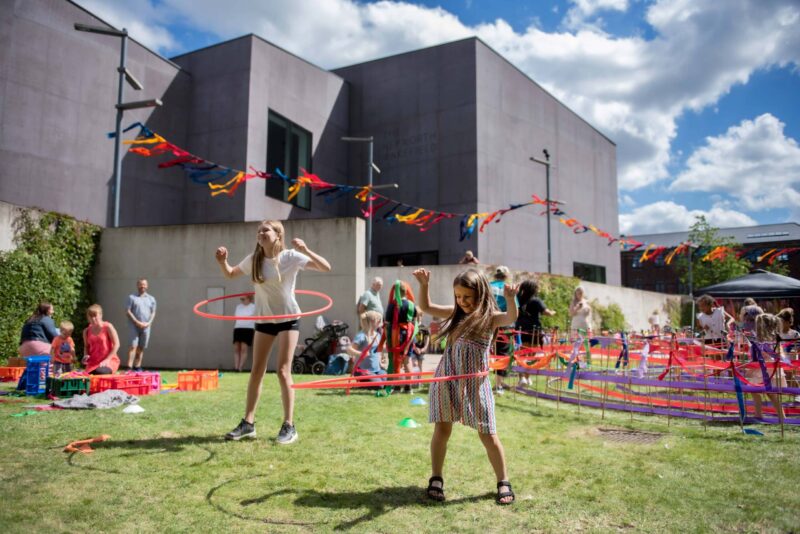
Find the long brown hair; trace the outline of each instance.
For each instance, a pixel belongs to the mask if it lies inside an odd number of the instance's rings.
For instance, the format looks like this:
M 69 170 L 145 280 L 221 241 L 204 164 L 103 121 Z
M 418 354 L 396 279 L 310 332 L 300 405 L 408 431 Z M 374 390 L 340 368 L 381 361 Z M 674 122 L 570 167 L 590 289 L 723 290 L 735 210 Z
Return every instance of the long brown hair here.
M 446 337 L 449 344 L 461 337 L 476 338 L 491 333 L 494 313 L 499 310 L 491 291 L 488 279 L 483 273 L 473 269 L 469 269 L 456 276 L 453 283 L 453 287 L 459 286 L 475 291 L 476 310 L 467 315 L 456 302 L 452 314 L 445 321 L 442 328 L 437 337 L 436 342 Z
M 262 267 L 266 254 L 261 245 L 257 242 L 252 258 L 252 269 L 251 278 L 254 283 L 262 283 L 265 281 L 262 273 Z M 284 237 L 285 233 L 284 228 L 281 222 L 276 220 L 265 220 L 258 226 L 266 225 L 272 228 L 278 236 L 278 240 L 276 243 L 276 250 L 272 252 L 277 255 L 285 249 Z

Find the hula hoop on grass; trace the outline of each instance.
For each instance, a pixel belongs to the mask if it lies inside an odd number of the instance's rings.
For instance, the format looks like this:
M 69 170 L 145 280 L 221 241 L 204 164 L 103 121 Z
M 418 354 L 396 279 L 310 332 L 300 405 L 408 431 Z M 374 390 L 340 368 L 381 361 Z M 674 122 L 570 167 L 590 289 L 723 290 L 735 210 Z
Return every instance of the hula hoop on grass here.
M 412 385 L 484 377 L 488 375 L 489 371 L 469 374 L 437 377 L 433 376 L 433 372 L 398 373 L 381 375 L 344 376 L 337 378 L 318 380 L 310 382 L 292 384 L 292 389 L 345 389 L 363 387 L 370 387 Z M 415 378 L 403 380 L 384 380 L 388 378 L 401 378 L 410 376 L 428 376 L 428 378 Z
M 204 300 L 196 304 L 193 309 L 194 313 L 202 317 L 219 320 L 248 320 L 252 321 L 261 320 L 292 319 L 321 314 L 331 308 L 333 304 L 333 299 L 324 293 L 308 290 L 295 290 L 295 294 L 306 295 L 318 297 L 326 301 L 326 305 L 318 309 L 310 311 L 293 314 L 289 314 L 268 316 L 229 316 L 213 314 L 201 311 L 200 308 L 214 302 L 222 300 L 254 295 L 254 292 L 249 292 L 223 296 Z

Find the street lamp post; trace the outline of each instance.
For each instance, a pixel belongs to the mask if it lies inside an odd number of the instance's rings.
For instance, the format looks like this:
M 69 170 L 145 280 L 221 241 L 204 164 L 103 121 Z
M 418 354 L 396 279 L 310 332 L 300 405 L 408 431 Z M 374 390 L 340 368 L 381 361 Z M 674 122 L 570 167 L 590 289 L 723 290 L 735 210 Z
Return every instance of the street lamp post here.
M 126 29 L 118 30 L 110 28 L 86 25 L 79 23 L 74 23 L 74 30 L 111 36 L 121 38 L 120 63 L 117 70 L 119 75 L 117 96 L 114 153 L 114 204 L 113 227 L 119 227 L 121 176 L 121 128 L 124 111 L 141 108 L 162 106 L 162 102 L 158 99 L 147 100 L 127 103 L 123 103 L 124 80 L 135 90 L 142 90 L 143 86 L 126 67 L 127 44 L 128 34 Z
M 368 186 L 372 191 L 373 185 L 373 148 L 374 140 L 372 135 L 368 137 L 342 137 L 341 140 L 347 142 L 357 142 L 368 143 Z M 372 210 L 373 206 L 372 195 L 368 194 L 368 212 L 370 215 L 367 219 L 367 267 L 371 267 L 372 257 Z
M 546 217 L 547 233 L 547 264 L 548 274 L 552 274 L 551 237 L 551 221 L 550 198 L 550 171 L 551 165 L 549 160 L 550 156 L 547 149 L 543 149 L 545 160 L 534 157 L 530 157 L 530 160 L 545 166 L 546 170 L 546 203 L 547 213 Z

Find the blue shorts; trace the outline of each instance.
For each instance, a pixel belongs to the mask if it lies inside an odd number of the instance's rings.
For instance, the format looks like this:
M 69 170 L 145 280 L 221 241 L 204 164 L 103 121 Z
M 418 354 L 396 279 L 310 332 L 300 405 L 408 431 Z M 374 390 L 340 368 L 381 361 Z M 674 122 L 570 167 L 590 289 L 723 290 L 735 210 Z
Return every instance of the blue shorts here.
M 136 328 L 135 326 L 131 325 L 130 332 L 131 341 L 130 346 L 138 348 L 143 350 L 147 348 L 149 343 L 150 333 L 150 327 L 143 329 Z

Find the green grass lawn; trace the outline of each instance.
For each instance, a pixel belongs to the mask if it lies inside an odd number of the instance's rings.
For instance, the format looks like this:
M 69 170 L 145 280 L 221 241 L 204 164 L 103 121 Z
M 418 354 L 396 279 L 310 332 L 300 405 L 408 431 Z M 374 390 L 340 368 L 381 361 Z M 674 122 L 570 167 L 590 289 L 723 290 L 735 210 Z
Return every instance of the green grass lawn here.
M 237 424 L 242 415 L 247 374 L 224 373 L 217 391 L 172 393 L 141 398 L 145 413 L 126 416 L 120 408 L 109 410 L 44 412 L 25 417 L 9 417 L 25 410 L 24 403 L 0 403 L 0 416 L 4 422 L 0 462 L 3 500 L 0 523 L 3 532 L 175 532 L 184 531 L 325 532 L 341 530 L 360 532 L 577 532 L 703 532 L 707 531 L 788 532 L 800 530 L 800 429 L 788 429 L 783 440 L 778 427 L 762 427 L 765 437 L 743 435 L 737 427 L 672 420 L 607 412 L 602 420 L 598 411 L 547 402 L 509 393 L 498 399 L 497 420 L 518 502 L 507 508 L 494 504 L 495 479 L 475 431 L 456 425 L 451 440 L 444 475 L 447 503 L 430 503 L 423 495 L 430 469 L 428 447 L 433 425 L 427 424 L 427 406 L 411 406 L 409 394 L 377 398 L 363 390 L 348 396 L 337 390 L 299 390 L 296 423 L 301 439 L 291 446 L 276 446 L 272 440 L 282 422 L 276 375 L 268 374 L 257 420 L 258 440 L 226 443 L 220 437 Z M 628 428 L 665 433 L 655 444 L 611 443 L 598 428 Z M 62 453 L 65 443 L 102 434 L 112 436 L 90 455 Z M 409 416 L 424 425 L 416 429 L 400 428 L 396 423 Z M 175 381 L 174 373 L 164 373 L 165 381 Z

